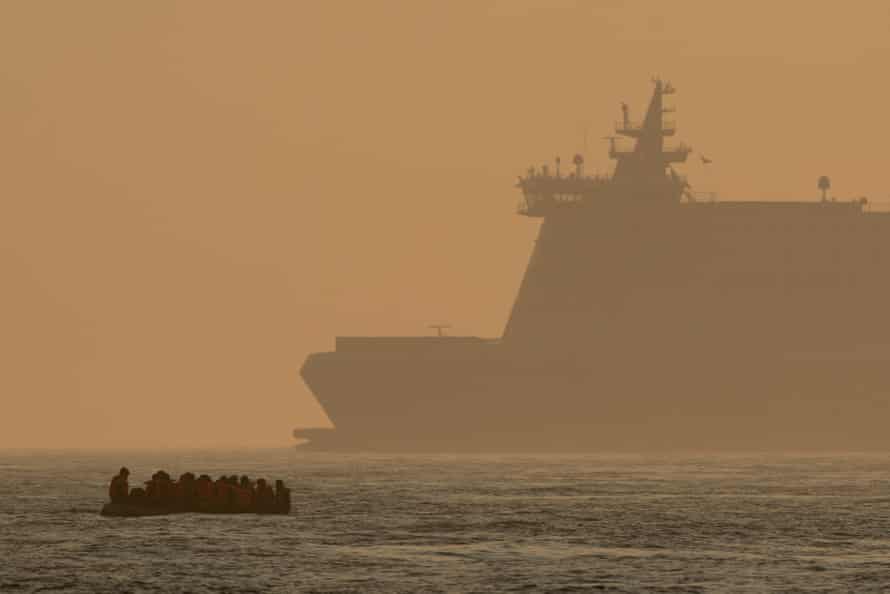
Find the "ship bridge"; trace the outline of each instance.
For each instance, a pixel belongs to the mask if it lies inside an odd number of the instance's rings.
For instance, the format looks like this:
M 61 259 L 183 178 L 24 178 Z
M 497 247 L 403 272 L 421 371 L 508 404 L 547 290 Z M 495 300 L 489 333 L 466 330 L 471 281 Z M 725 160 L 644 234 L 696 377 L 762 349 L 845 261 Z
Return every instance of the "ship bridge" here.
M 540 172 L 531 167 L 527 176 L 520 179 L 516 186 L 521 188 L 523 196 L 518 208 L 519 214 L 532 217 L 544 216 L 554 208 L 578 206 L 594 199 L 608 188 L 610 178 L 606 176 L 584 176 L 582 166 L 583 161 L 578 155 L 575 160 L 579 162 L 576 171 L 567 176 L 561 175 L 558 169 L 555 174 L 551 174 L 546 166 Z

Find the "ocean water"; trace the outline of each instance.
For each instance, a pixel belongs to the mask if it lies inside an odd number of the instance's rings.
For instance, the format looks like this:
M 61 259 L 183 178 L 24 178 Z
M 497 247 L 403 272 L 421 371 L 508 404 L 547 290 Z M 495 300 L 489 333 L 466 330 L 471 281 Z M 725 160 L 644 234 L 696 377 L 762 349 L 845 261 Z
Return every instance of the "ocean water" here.
M 596 591 L 639 592 L 890 591 L 890 456 L 446 456 L 322 455 L 284 449 L 240 452 L 70 453 L 0 451 L 0 593 L 42 591 L 95 592 L 165 591 L 180 592 L 425 592 Z M 285 478 L 292 488 L 294 507 L 291 516 L 191 515 L 130 519 L 101 518 L 97 513 L 105 499 L 107 481 L 123 463 L 131 468 L 133 485 L 161 467 L 175 474 L 188 471 Z

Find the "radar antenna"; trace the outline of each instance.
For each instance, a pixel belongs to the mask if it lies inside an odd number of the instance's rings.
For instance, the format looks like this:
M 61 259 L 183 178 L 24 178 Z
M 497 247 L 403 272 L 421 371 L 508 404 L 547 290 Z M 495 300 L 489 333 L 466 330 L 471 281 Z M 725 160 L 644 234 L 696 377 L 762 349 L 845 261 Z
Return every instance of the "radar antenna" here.
M 824 175 L 819 177 L 817 186 L 820 191 L 821 189 L 822 197 L 822 201 L 825 202 L 828 200 L 827 193 L 831 187 L 831 183 L 829 177 Z
M 427 326 L 429 328 L 437 330 L 437 336 L 440 337 L 446 336 L 444 330 L 452 328 L 449 324 L 431 324 Z

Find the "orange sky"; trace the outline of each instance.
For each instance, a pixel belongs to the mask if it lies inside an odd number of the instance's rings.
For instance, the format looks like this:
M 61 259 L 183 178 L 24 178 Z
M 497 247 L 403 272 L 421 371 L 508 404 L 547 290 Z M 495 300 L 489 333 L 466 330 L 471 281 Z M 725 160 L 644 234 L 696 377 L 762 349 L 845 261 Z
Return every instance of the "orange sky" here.
M 648 100 L 650 75 L 659 74 L 675 83 L 679 137 L 715 161 L 708 170 L 695 158 L 685 169 L 696 189 L 718 191 L 723 199 L 815 199 L 817 176 L 831 175 L 839 199 L 865 195 L 890 207 L 885 139 L 889 137 L 890 4 L 881 1 L 818 2 L 598 1 L 310 2 L 10 0 L 0 3 L 0 182 L 3 288 L 0 447 L 135 447 L 288 444 L 293 426 L 327 424 L 297 373 L 307 352 L 331 349 L 336 334 L 417 334 L 430 322 L 449 321 L 456 333 L 497 336 L 502 330 L 536 232 L 536 222 L 515 216 L 515 177 L 529 166 L 579 151 L 588 128 L 588 161 L 595 170 L 608 168 L 603 140 L 626 99 L 638 115 Z

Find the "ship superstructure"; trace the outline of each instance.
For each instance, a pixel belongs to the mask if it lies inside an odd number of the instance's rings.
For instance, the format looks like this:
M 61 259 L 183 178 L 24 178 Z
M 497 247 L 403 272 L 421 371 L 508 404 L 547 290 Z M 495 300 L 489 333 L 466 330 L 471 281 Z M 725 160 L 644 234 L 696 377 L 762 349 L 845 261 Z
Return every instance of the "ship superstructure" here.
M 675 92 L 674 86 L 656 79 L 654 94 L 642 122 L 631 121 L 626 104 L 623 104 L 623 119 L 615 124 L 615 136 L 610 136 L 609 156 L 617 162 L 614 172 L 611 176 L 584 175 L 584 157 L 578 153 L 573 159 L 574 170 L 562 176 L 559 159 L 553 175 L 546 164 L 539 171 L 532 166 L 518 184 L 523 194 L 523 201 L 520 205 L 519 214 L 532 217 L 545 217 L 560 208 L 596 204 L 617 199 L 654 203 L 677 203 L 688 187 L 687 180 L 672 169 L 671 165 L 685 162 L 692 148 L 683 143 L 667 144 L 665 138 L 676 135 L 676 123 L 663 118 L 665 113 L 672 113 L 673 109 L 665 106 L 664 97 Z M 620 141 L 625 139 L 632 139 L 630 146 Z
M 677 130 L 664 99 L 675 92 L 671 84 L 658 79 L 642 122 L 632 121 L 625 105 L 608 148 L 616 164 L 611 176 L 587 175 L 580 155 L 565 172 L 561 166 L 532 168 L 517 183 L 523 195 L 518 214 L 542 219 L 539 234 L 502 338 L 494 340 L 472 337 L 338 338 L 335 352 L 311 354 L 301 373 L 335 424 L 335 429 L 299 432 L 317 447 L 407 450 L 615 450 L 661 448 L 865 448 L 890 446 L 884 427 L 890 416 L 890 325 L 884 310 L 890 299 L 890 284 L 883 273 L 890 259 L 890 214 L 868 211 L 864 200 L 841 202 L 828 200 L 769 202 L 700 200 L 674 166 L 685 162 L 692 148 L 672 140 Z

